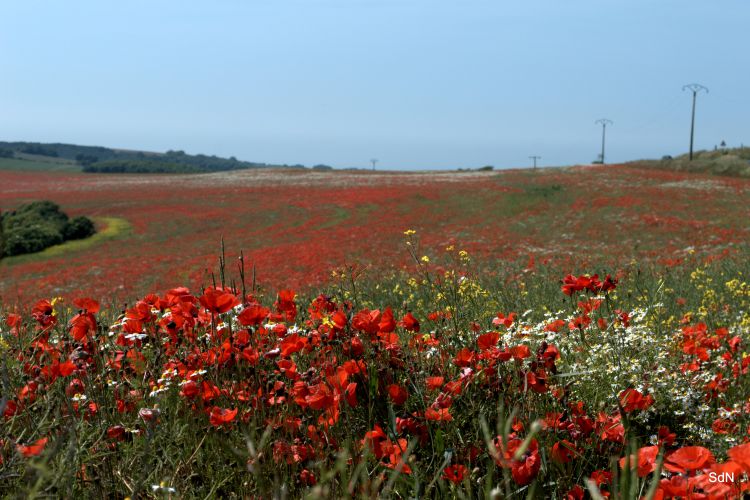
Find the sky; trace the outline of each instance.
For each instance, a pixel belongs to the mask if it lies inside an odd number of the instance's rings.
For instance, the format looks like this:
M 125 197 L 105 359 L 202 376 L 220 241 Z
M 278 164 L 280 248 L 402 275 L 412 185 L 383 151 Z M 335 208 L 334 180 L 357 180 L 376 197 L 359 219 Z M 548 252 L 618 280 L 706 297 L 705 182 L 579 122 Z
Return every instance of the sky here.
M 601 128 L 594 121 L 606 117 L 614 122 L 607 129 L 606 158 L 608 163 L 686 153 L 689 144 L 691 95 L 681 87 L 697 81 L 711 91 L 698 96 L 695 149 L 711 149 L 723 140 L 730 146 L 750 143 L 750 66 L 748 62 L 750 3 L 746 0 L 293 0 L 130 0 L 123 2 L 92 0 L 0 0 L 0 140 L 61 142 L 153 151 L 181 150 L 269 163 L 366 167 L 374 157 L 382 169 L 470 168 L 491 165 L 500 168 L 529 166 L 531 155 L 540 155 L 542 167 L 586 163 L 597 159 L 601 146 Z

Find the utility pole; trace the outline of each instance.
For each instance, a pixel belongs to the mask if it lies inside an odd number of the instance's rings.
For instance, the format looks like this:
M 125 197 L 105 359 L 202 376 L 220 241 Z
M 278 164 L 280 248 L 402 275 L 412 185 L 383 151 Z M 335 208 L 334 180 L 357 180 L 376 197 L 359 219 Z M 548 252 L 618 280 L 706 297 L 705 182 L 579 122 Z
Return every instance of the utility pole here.
M 696 99 L 699 92 L 704 91 L 707 93 L 710 91 L 705 87 L 699 84 L 694 83 L 692 84 L 684 85 L 682 89 L 683 91 L 688 90 L 692 92 L 692 108 L 691 123 L 690 138 L 689 161 L 693 161 L 694 128 L 695 120 Z
M 537 167 L 537 160 L 543 158 L 540 156 L 528 156 L 530 157 L 528 158 L 533 160 L 533 168 L 536 169 Z
M 374 171 L 379 160 L 374 158 L 369 161 L 372 163 L 372 170 Z
M 605 164 L 605 148 L 606 128 L 607 124 L 613 125 L 613 121 L 603 118 L 595 121 L 596 124 L 602 124 L 602 137 L 601 160 L 601 165 Z

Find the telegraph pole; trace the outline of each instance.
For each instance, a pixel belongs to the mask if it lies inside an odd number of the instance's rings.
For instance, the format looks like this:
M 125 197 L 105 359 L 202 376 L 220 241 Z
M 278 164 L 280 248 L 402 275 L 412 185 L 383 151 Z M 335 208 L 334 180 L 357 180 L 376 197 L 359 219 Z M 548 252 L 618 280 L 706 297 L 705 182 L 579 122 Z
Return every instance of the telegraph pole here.
M 379 160 L 374 158 L 370 160 L 370 161 L 372 165 L 372 170 L 374 171 Z
M 528 158 L 533 160 L 533 168 L 536 169 L 537 167 L 537 160 L 543 158 L 540 156 L 528 156 L 530 157 Z
M 602 141 L 601 156 L 601 160 L 602 166 L 605 162 L 605 148 L 606 128 L 607 124 L 613 125 L 612 121 L 605 118 L 601 118 L 603 119 L 595 120 L 595 124 L 602 124 Z
M 692 108 L 691 123 L 690 138 L 689 161 L 692 161 L 693 157 L 694 132 L 695 116 L 696 102 L 697 94 L 702 91 L 709 92 L 708 88 L 705 87 L 699 84 L 694 83 L 692 84 L 684 85 L 682 89 L 683 91 L 688 90 L 692 92 Z

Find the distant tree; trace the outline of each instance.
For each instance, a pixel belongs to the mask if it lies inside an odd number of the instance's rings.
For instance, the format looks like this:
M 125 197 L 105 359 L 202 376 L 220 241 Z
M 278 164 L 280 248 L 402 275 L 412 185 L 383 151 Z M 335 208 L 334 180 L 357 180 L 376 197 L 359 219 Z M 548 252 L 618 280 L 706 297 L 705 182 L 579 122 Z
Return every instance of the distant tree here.
M 334 169 L 331 166 L 323 164 L 319 164 L 312 167 L 313 170 L 322 171 L 326 171 Z
M 494 170 L 494 166 L 490 165 L 486 165 L 477 169 L 479 171 L 490 171 Z
M 21 148 L 21 152 L 27 154 L 43 156 L 54 157 L 58 157 L 58 154 L 56 150 L 51 148 L 46 147 L 36 144 L 32 144 Z
M 6 149 L 2 148 L 1 150 L 0 148 L 0 158 L 14 158 L 14 151 L 10 149 Z
M 76 155 L 75 159 L 77 163 L 81 164 L 82 166 L 86 166 L 90 165 L 99 161 L 98 157 L 92 155 L 80 153 Z

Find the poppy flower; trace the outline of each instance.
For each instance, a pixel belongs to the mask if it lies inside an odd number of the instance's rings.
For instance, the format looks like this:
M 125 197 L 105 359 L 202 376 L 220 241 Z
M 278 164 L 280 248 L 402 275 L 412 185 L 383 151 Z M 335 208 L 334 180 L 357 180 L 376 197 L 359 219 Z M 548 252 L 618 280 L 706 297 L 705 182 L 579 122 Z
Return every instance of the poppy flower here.
M 395 405 L 402 405 L 406 401 L 408 397 L 408 393 L 406 389 L 401 386 L 397 384 L 392 384 L 387 387 L 389 396 Z
M 444 408 L 436 409 L 429 407 L 425 412 L 425 416 L 426 420 L 437 421 L 452 421 L 453 419 L 449 411 L 449 408 Z
M 716 462 L 713 455 L 707 448 L 699 446 L 689 446 L 680 448 L 667 455 L 664 465 L 665 469 L 671 472 L 684 473 L 691 471 L 700 470 Z
M 492 321 L 493 325 L 498 326 L 504 326 L 508 328 L 512 325 L 516 318 L 516 313 L 511 311 L 507 316 L 502 313 L 498 313 Z
M 227 424 L 233 421 L 239 411 L 236 409 L 233 410 L 221 408 L 214 406 L 211 410 L 210 414 L 209 419 L 210 424 L 216 427 L 222 426 Z
M 19 453 L 26 458 L 34 457 L 41 454 L 45 448 L 48 441 L 48 437 L 45 437 L 40 439 L 29 445 L 25 445 L 17 444 L 16 448 Z
M 567 463 L 574 459 L 578 452 L 574 444 L 567 440 L 563 440 L 555 443 L 552 448 L 551 453 L 552 459 L 559 463 Z
M 746 444 L 739 445 L 729 449 L 728 452 L 729 457 L 735 462 L 739 464 L 744 468 L 746 472 L 750 472 L 750 443 L 744 443 Z
M 480 350 L 484 351 L 496 346 L 499 340 L 499 332 L 491 332 L 480 335 L 477 340 L 477 346 Z
M 581 486 L 575 485 L 565 494 L 564 500 L 583 500 L 585 494 L 584 490 Z
M 654 404 L 654 398 L 650 395 L 645 396 L 637 390 L 630 388 L 621 392 L 619 396 L 620 404 L 625 412 L 629 413 L 636 410 L 645 410 Z
M 651 473 L 655 470 L 655 464 L 659 451 L 659 446 L 648 446 L 640 448 L 637 452 L 637 456 L 633 455 L 621 458 L 619 462 L 620 468 L 624 469 L 627 467 L 628 469 L 637 468 L 638 477 L 644 477 Z
M 426 385 L 429 390 L 436 390 L 443 386 L 444 381 L 444 377 L 438 376 L 431 377 L 426 377 Z
M 73 303 L 82 310 L 89 313 L 94 314 L 98 313 L 100 309 L 100 304 L 96 301 L 90 298 L 79 298 L 74 300 L 73 299 Z
M 307 469 L 303 469 L 300 473 L 299 477 L 301 483 L 307 486 L 313 486 L 317 483 L 317 479 L 313 473 Z
M 200 304 L 213 314 L 221 314 L 228 311 L 240 303 L 239 299 L 234 294 L 229 291 L 219 288 L 208 287 L 205 290 L 203 295 L 199 298 Z
M 442 478 L 447 480 L 455 484 L 459 484 L 463 481 L 467 471 L 467 467 L 463 465 L 459 464 L 455 464 L 446 467 L 443 472 Z
M 418 320 L 413 316 L 411 312 L 408 312 L 402 319 L 400 323 L 401 326 L 408 331 L 415 332 L 420 332 L 420 324 Z
M 393 315 L 392 309 L 388 306 L 383 313 L 379 322 L 378 327 L 379 331 L 385 333 L 390 333 L 394 331 L 397 325 Z
M 258 304 L 251 304 L 243 309 L 241 313 L 236 317 L 242 326 L 253 326 L 261 324 L 268 316 L 270 312 L 270 309 L 263 307 Z

